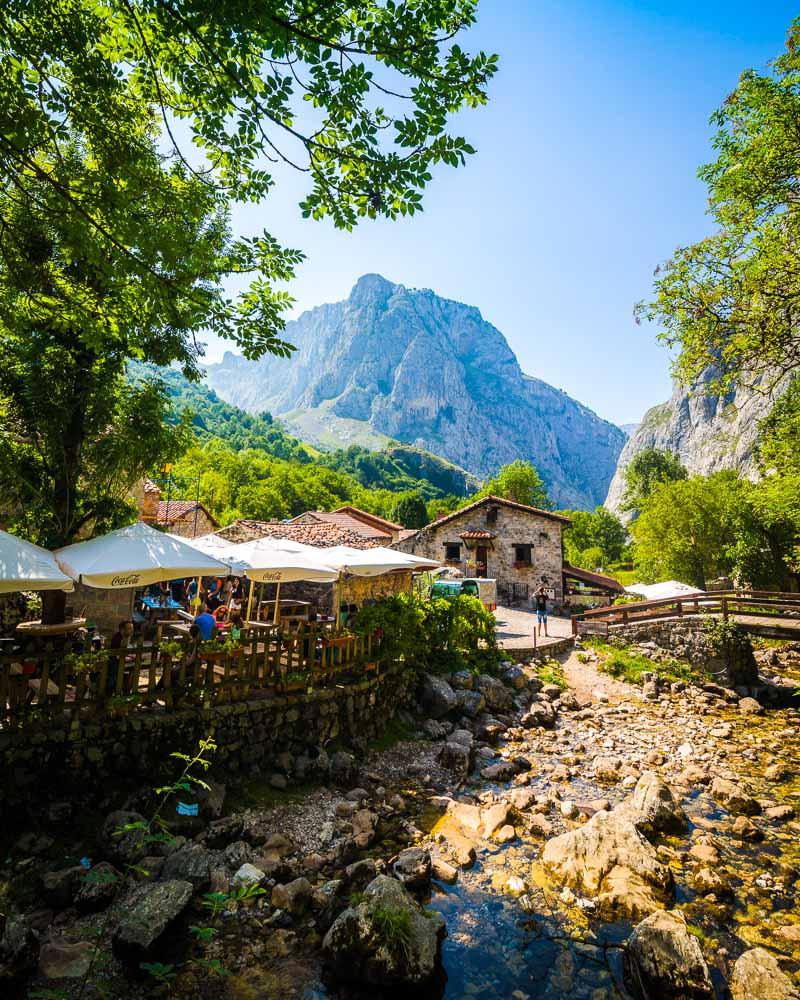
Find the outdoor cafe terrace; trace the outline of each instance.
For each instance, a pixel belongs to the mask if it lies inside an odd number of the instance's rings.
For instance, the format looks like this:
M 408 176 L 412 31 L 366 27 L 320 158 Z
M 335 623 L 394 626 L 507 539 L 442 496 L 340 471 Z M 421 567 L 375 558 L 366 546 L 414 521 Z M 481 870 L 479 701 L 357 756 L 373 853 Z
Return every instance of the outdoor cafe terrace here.
M 246 574 L 249 584 L 248 615 L 234 636 L 223 627 L 208 641 L 200 641 L 191 614 L 178 610 L 177 617 L 156 601 L 149 627 L 118 648 L 97 648 L 79 620 L 52 627 L 40 622 L 21 623 L 16 630 L 25 638 L 0 642 L 0 728 L 16 728 L 36 719 L 71 721 L 101 714 L 116 716 L 144 710 L 162 712 L 190 706 L 210 707 L 222 703 L 282 696 L 289 692 L 343 685 L 380 672 L 382 655 L 380 634 L 359 634 L 346 627 L 345 615 L 316 616 L 306 601 L 279 598 L 280 583 L 295 580 L 328 581 L 336 587 L 345 579 L 404 574 L 407 578 L 425 562 L 387 549 L 360 550 L 343 546 L 321 550 L 268 538 L 236 545 L 214 536 L 188 544 L 140 523 L 51 554 L 0 531 L 0 592 L 71 589 L 74 584 L 108 590 L 191 576 Z M 252 602 L 257 585 L 267 581 L 277 586 L 273 600 Z

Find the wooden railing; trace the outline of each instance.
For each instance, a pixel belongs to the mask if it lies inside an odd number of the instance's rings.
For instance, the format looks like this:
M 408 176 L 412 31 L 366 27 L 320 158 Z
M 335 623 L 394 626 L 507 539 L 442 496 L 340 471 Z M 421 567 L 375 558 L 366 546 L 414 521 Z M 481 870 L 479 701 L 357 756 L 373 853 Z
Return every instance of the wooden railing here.
M 724 591 L 632 603 L 588 610 L 572 616 L 572 633 L 608 631 L 609 626 L 630 624 L 645 621 L 694 615 L 721 615 L 725 620 L 730 616 L 747 615 L 783 618 L 800 618 L 800 594 L 768 591 Z
M 65 719 L 94 714 L 126 715 L 142 706 L 156 705 L 167 710 L 192 705 L 209 706 L 220 703 L 327 686 L 344 675 L 377 672 L 381 641 L 375 635 L 336 634 L 328 627 L 311 623 L 289 632 L 275 625 L 244 630 L 235 649 L 220 651 L 203 644 L 193 647 L 188 640 L 163 639 L 159 631 L 153 643 L 140 641 L 124 650 L 105 649 L 98 652 L 67 652 L 50 648 L 34 656 L 16 653 L 0 655 L 0 728 L 19 725 L 29 720 L 49 717 Z

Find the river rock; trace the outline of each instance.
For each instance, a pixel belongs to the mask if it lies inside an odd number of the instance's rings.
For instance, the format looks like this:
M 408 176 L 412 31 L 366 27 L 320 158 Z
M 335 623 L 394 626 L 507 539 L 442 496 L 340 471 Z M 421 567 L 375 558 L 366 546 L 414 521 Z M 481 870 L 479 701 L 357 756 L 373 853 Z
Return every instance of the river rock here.
M 437 970 L 441 940 L 446 932 L 444 921 L 439 913 L 425 914 L 400 882 L 386 876 L 379 876 L 365 889 L 364 898 L 356 907 L 348 907 L 337 917 L 325 936 L 322 946 L 334 973 L 341 980 L 358 983 L 360 987 L 409 988 L 429 983 Z M 389 928 L 394 929 L 394 939 Z
M 763 948 L 757 947 L 743 953 L 735 963 L 729 983 L 729 987 L 733 1000 L 790 1000 L 800 1000 L 800 992 L 796 989 L 787 975 L 782 972 L 775 957 Z
M 401 882 L 410 889 L 424 889 L 428 887 L 431 879 L 432 863 L 430 853 L 426 850 L 416 846 L 401 850 L 393 867 L 394 873 Z
M 225 867 L 225 859 L 222 852 L 208 850 L 198 844 L 193 844 L 173 852 L 166 858 L 161 875 L 166 880 L 188 881 L 197 891 L 206 889 L 210 883 L 212 869 Z
M 454 672 L 450 675 L 449 682 L 451 686 L 454 690 L 472 690 L 474 683 L 474 675 L 468 670 Z
M 138 963 L 149 955 L 163 933 L 183 912 L 191 900 L 193 887 L 189 881 L 170 880 L 158 883 L 142 885 L 134 891 L 123 911 L 120 922 L 112 937 L 113 950 L 118 957 Z
M 749 817 L 743 815 L 736 817 L 732 826 L 732 835 L 738 839 L 750 842 L 757 842 L 764 839 L 764 834 L 752 821 Z
M 555 704 L 559 711 L 571 712 L 580 710 L 580 704 L 576 695 L 572 691 L 566 690 L 561 692 L 560 696 Z
M 656 772 L 648 771 L 639 778 L 632 795 L 617 811 L 625 813 L 639 830 L 647 836 L 657 833 L 680 832 L 687 827 L 687 818 L 682 808 L 675 799 L 671 790 L 664 780 Z
M 508 804 L 504 802 L 497 802 L 487 808 L 481 809 L 480 813 L 481 823 L 480 831 L 484 837 L 489 838 L 499 829 L 505 825 L 507 821 L 508 811 Z
M 509 798 L 513 808 L 521 812 L 530 808 L 535 804 L 536 798 L 536 794 L 535 790 L 529 787 L 514 788 L 510 793 Z
M 274 908 L 282 910 L 296 917 L 301 915 L 307 908 L 312 896 L 313 889 L 309 881 L 305 877 L 300 877 L 286 884 L 274 886 L 271 896 L 271 904 Z
M 423 678 L 420 694 L 420 702 L 425 713 L 435 719 L 441 718 L 456 707 L 456 695 L 449 683 L 444 678 L 427 673 Z
M 517 774 L 517 770 L 512 762 L 507 760 L 502 760 L 488 766 L 481 770 L 481 775 L 485 780 L 495 782 L 501 782 L 509 780 Z
M 637 925 L 628 941 L 628 958 L 631 972 L 630 979 L 637 996 L 657 998 L 661 1000 L 701 1000 L 714 997 L 714 993 L 708 967 L 704 959 L 697 939 L 688 932 L 684 918 L 680 911 L 662 911 L 651 914 Z
M 109 814 L 104 820 L 100 833 L 100 843 L 104 854 L 113 862 L 120 864 L 133 864 L 146 854 L 146 830 L 136 824 L 146 824 L 145 818 L 139 813 L 126 810 L 118 810 Z
M 41 878 L 43 895 L 49 906 L 57 910 L 67 908 L 71 903 L 83 880 L 87 873 L 81 865 L 44 873 Z
M 609 915 L 637 918 L 648 915 L 663 906 L 673 895 L 673 878 L 669 868 L 659 862 L 654 849 L 629 819 L 612 811 L 597 813 L 581 827 L 550 840 L 545 845 L 542 855 L 542 863 L 546 870 L 573 888 L 597 897 L 599 908 Z
M 757 700 L 751 697 L 745 697 L 740 700 L 738 705 L 740 713 L 744 715 L 758 715 L 763 714 L 763 708 Z
M 448 740 L 442 746 L 437 755 L 438 762 L 444 767 L 458 775 L 464 776 L 469 772 L 470 760 L 470 749 L 461 743 Z
M 90 967 L 95 950 L 95 945 L 86 941 L 75 942 L 61 941 L 51 941 L 42 945 L 39 957 L 39 968 L 42 975 L 49 979 L 59 979 L 82 978 Z
M 8 973 L 12 976 L 20 976 L 35 967 L 39 951 L 39 943 L 38 938 L 26 916 L 11 914 L 6 920 L 0 944 L 0 958 L 5 968 L 0 965 L 0 983 L 4 977 L 2 973 Z
M 615 757 L 599 756 L 593 759 L 592 766 L 596 779 L 601 782 L 610 784 L 618 781 L 620 777 L 621 761 Z
M 745 785 L 720 777 L 713 779 L 710 790 L 711 797 L 730 812 L 752 816 L 761 813 L 761 806 L 749 792 Z
M 548 701 L 536 702 L 531 704 L 527 712 L 522 716 L 520 721 L 523 726 L 528 729 L 539 728 L 550 729 L 554 727 L 556 722 L 556 710 L 552 703 Z

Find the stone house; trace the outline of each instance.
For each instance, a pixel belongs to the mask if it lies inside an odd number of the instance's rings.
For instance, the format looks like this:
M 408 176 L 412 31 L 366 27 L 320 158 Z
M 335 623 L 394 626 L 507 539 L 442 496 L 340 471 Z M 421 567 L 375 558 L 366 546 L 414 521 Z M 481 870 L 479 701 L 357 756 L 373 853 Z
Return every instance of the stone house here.
M 563 557 L 562 530 L 572 522 L 566 517 L 499 497 L 488 496 L 481 499 L 430 524 L 393 546 L 403 551 L 435 559 L 462 572 L 465 576 L 480 576 L 497 579 L 499 604 L 528 603 L 536 589 L 544 583 L 552 601 L 559 606 L 563 600 Z

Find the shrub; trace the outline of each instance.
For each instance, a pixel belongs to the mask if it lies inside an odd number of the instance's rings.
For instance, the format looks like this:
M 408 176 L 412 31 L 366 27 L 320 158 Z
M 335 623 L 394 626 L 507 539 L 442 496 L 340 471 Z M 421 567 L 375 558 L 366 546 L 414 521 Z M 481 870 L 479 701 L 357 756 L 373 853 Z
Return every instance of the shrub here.
M 600 657 L 598 665 L 599 669 L 615 678 L 637 685 L 642 684 L 642 675 L 650 671 L 666 681 L 689 681 L 693 679 L 693 671 L 689 664 L 673 659 L 662 661 L 654 661 L 643 655 L 625 647 L 615 646 L 601 640 L 587 637 L 585 641 L 593 647 Z

